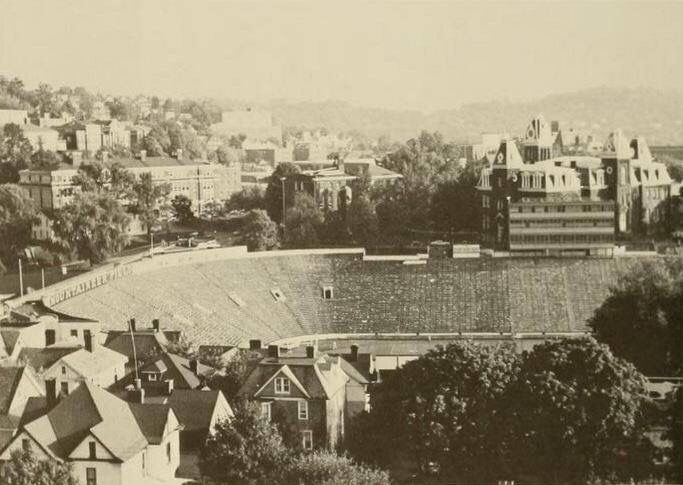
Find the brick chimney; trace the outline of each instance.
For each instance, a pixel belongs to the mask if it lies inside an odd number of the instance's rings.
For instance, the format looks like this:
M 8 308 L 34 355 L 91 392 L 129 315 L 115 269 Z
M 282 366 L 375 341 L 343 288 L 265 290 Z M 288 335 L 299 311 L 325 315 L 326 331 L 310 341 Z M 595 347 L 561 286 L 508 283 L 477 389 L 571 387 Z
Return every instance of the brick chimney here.
M 92 353 L 93 351 L 93 338 L 89 331 L 84 331 L 84 336 L 85 350 Z
M 313 358 L 317 357 L 318 353 L 317 345 L 308 345 L 310 346 L 306 346 L 306 357 L 309 358 Z
M 280 354 L 280 349 L 278 345 L 269 345 L 268 348 L 268 357 L 275 358 L 279 358 Z
M 167 395 L 171 395 L 174 389 L 174 380 L 172 379 L 167 379 L 165 382 L 166 386 L 165 391 Z
M 195 358 L 189 360 L 189 366 L 191 371 L 195 374 L 197 374 L 198 367 L 198 363 L 197 359 L 193 359 Z
M 137 403 L 144 404 L 145 391 L 145 389 L 135 387 L 137 388 L 128 390 L 127 395 L 128 393 L 128 400 L 132 402 Z
M 358 345 L 357 345 L 354 344 L 350 346 L 351 351 L 350 360 L 352 362 L 356 362 L 358 359 L 358 352 L 359 348 Z
M 155 333 L 158 333 L 160 329 L 160 320 L 157 318 L 156 318 L 152 320 L 152 327 Z
M 135 332 L 136 330 L 136 322 L 135 318 L 131 318 L 130 321 L 130 326 L 131 332 Z
M 50 407 L 57 403 L 56 384 L 56 379 L 45 379 L 46 396 L 47 404 Z
M 252 350 L 259 350 L 262 348 L 262 344 L 261 340 L 257 339 L 253 339 L 249 341 L 249 349 Z

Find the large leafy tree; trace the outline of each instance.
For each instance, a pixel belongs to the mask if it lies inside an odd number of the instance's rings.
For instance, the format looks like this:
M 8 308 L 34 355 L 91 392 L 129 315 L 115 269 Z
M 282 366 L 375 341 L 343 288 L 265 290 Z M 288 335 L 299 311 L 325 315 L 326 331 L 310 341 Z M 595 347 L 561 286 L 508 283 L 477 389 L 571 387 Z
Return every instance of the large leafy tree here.
M 54 212 L 53 227 L 55 234 L 65 247 L 74 251 L 80 258 L 87 259 L 94 263 L 98 263 L 119 252 L 124 248 L 128 240 L 127 230 L 131 220 L 119 202 L 108 193 L 90 193 L 86 192 L 75 196 L 73 202 Z
M 199 465 L 202 475 L 222 484 L 247 483 L 260 484 L 283 483 L 291 457 L 283 442 L 276 425 L 263 418 L 257 405 L 252 403 L 240 403 L 234 407 L 234 415 L 232 419 L 218 422 L 214 431 L 208 438 L 201 451 Z
M 0 465 L 0 483 L 7 485 L 78 485 L 78 481 L 73 474 L 72 467 L 70 463 L 53 460 L 46 460 L 38 459 L 31 451 L 15 450 L 11 455 L 9 460 Z
M 132 207 L 133 213 L 137 214 L 146 227 L 149 233 L 154 225 L 162 218 L 168 207 L 167 200 L 171 190 L 171 185 L 166 183 L 160 184 L 154 184 L 151 173 L 145 172 L 140 175 L 133 185 L 132 190 L 133 197 L 135 201 Z
M 512 385 L 504 404 L 508 409 L 515 442 L 511 444 L 518 476 L 542 483 L 583 483 L 592 479 L 617 480 L 636 478 L 650 471 L 651 455 L 644 437 L 645 379 L 632 364 L 614 356 L 608 347 L 590 338 L 564 340 L 542 344 L 523 356 L 518 377 Z
M 19 125 L 10 123 L 3 126 L 0 142 L 0 183 L 15 183 L 19 181 L 19 171 L 28 168 L 31 159 L 32 149 L 31 145 L 27 138 L 24 136 L 23 131 Z
M 670 414 L 671 424 L 670 438 L 673 444 L 671 461 L 673 466 L 674 474 L 674 478 L 678 483 L 683 483 L 683 387 L 679 387 L 675 392 Z
M 479 231 L 480 197 L 474 185 L 469 183 L 464 183 L 459 180 L 449 180 L 438 185 L 435 189 L 430 203 L 429 216 L 435 230 L 446 233 L 452 231 Z
M 266 203 L 264 191 L 259 186 L 256 185 L 242 188 L 239 192 L 233 193 L 228 201 L 226 201 L 226 209 L 231 211 L 234 210 L 243 210 L 247 211 L 255 209 L 266 209 Z
M 243 230 L 243 240 L 250 251 L 260 251 L 274 249 L 279 247 L 278 225 L 270 219 L 266 211 L 258 209 L 253 209 L 246 215 Z
M 350 448 L 356 458 L 386 465 L 397 459 L 415 462 L 423 472 L 436 467 L 443 478 L 482 482 L 505 477 L 501 475 L 506 455 L 504 435 L 505 425 L 500 401 L 516 377 L 517 356 L 510 347 L 495 348 L 469 343 L 456 343 L 429 352 L 419 359 L 408 363 L 382 382 L 372 397 L 370 414 L 361 416 L 350 431 Z
M 13 264 L 19 251 L 25 247 L 31 240 L 31 226 L 38 221 L 38 209 L 35 203 L 24 189 L 14 184 L 1 184 L 0 189 L 0 259 L 7 265 Z
M 368 194 L 359 194 L 354 196 L 346 212 L 346 220 L 352 238 L 355 242 L 364 246 L 369 246 L 375 243 L 378 236 L 378 221 L 375 204 Z
M 683 353 L 680 346 L 683 341 L 683 260 L 676 258 L 658 259 L 635 262 L 630 269 L 619 276 L 607 299 L 596 311 L 589 323 L 599 341 L 607 343 L 615 354 L 632 362 L 644 374 L 652 376 L 680 376 L 683 371 Z
M 265 194 L 266 204 L 266 209 L 271 219 L 279 223 L 282 221 L 282 204 L 283 206 L 282 183 L 281 178 L 300 173 L 299 167 L 291 163 L 286 162 L 278 165 L 269 179 Z M 291 205 L 293 201 L 285 201 L 287 205 Z
M 324 222 L 324 217 L 322 213 L 315 203 L 314 198 L 307 193 L 299 192 L 294 197 L 293 205 L 286 210 L 285 217 L 285 240 L 288 245 L 296 248 L 317 246 L 319 241 L 319 233 Z
M 172 208 L 173 213 L 175 217 L 181 224 L 185 224 L 191 221 L 194 217 L 192 210 L 192 201 L 186 196 L 182 194 L 177 194 L 171 202 Z

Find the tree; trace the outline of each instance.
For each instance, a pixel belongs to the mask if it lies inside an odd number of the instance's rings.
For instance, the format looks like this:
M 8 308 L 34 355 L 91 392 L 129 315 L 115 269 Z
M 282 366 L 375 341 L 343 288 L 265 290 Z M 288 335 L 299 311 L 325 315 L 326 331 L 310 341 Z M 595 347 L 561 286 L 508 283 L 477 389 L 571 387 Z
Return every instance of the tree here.
M 2 137 L 0 143 L 0 183 L 15 183 L 19 181 L 19 171 L 28 168 L 31 159 L 32 149 L 31 145 L 27 138 L 24 136 L 23 131 L 19 125 L 11 123 L 4 125 L 2 132 Z
M 250 251 L 261 251 L 274 249 L 279 247 L 278 229 L 277 224 L 273 222 L 264 210 L 254 209 L 249 212 L 245 218 L 245 224 L 243 230 L 243 240 Z
M 283 206 L 282 184 L 281 177 L 288 177 L 300 173 L 299 168 L 295 165 L 289 162 L 285 162 L 278 165 L 270 177 L 268 183 L 266 190 L 266 208 L 271 219 L 280 223 L 282 220 L 282 204 Z M 287 204 L 291 204 L 293 201 L 286 201 Z
M 247 373 L 249 360 L 246 352 L 239 351 L 236 355 L 226 361 L 220 358 L 215 355 L 205 354 L 199 356 L 201 361 L 207 365 L 218 369 L 207 378 L 207 385 L 212 389 L 216 389 L 222 391 L 228 401 L 233 403 L 237 398 L 237 394 Z
M 171 190 L 170 184 L 154 184 L 151 173 L 147 172 L 141 174 L 138 180 L 133 184 L 132 191 L 135 202 L 133 209 L 133 213 L 137 214 L 146 227 L 149 234 L 153 226 L 163 215 L 166 209 L 166 202 Z
M 389 485 L 391 482 L 387 473 L 383 471 L 354 463 L 351 459 L 345 456 L 339 456 L 334 451 L 322 450 L 300 455 L 290 465 L 287 483 L 296 483 L 302 485 L 334 485 L 338 484 L 351 485 Z
M 582 338 L 543 343 L 523 356 L 518 377 L 512 384 L 505 404 L 511 415 L 510 423 L 516 440 L 511 445 L 518 477 L 533 477 L 533 482 L 548 483 L 584 483 L 593 479 L 618 480 L 637 478 L 650 471 L 651 458 L 644 433 L 645 378 L 631 364 L 614 356 L 606 345 L 600 344 L 592 338 Z
M 298 192 L 294 198 L 293 205 L 287 209 L 285 216 L 285 240 L 289 246 L 298 248 L 305 247 L 314 247 L 318 245 L 319 239 L 319 232 L 324 222 L 324 218 L 322 213 L 316 205 L 312 196 L 304 192 Z
M 282 483 L 288 467 L 290 456 L 275 425 L 261 416 L 260 408 L 254 403 L 238 403 L 234 408 L 234 417 L 230 420 L 224 420 L 217 423 L 215 430 L 208 438 L 200 453 L 199 465 L 202 475 L 220 483 L 250 483 L 259 484 Z
M 7 485 L 78 485 L 78 481 L 73 474 L 72 465 L 67 462 L 61 462 L 51 459 L 42 460 L 37 458 L 31 451 L 16 450 L 12 452 L 9 460 L 0 465 L 0 483 Z
M 480 483 L 505 477 L 500 475 L 505 468 L 505 451 L 502 438 L 506 426 L 501 411 L 500 401 L 515 378 L 518 358 L 510 347 L 491 347 L 469 343 L 454 343 L 445 348 L 440 347 L 405 365 L 381 383 L 372 397 L 370 414 L 361 416 L 349 432 L 349 448 L 357 459 L 387 465 L 397 459 L 413 460 L 424 473 L 436 466 L 442 478 Z M 364 432 L 359 425 L 368 427 Z
M 171 203 L 174 216 L 178 220 L 180 224 L 185 224 L 193 220 L 194 216 L 191 208 L 192 202 L 187 196 L 180 194 L 175 196 Z
M 49 171 L 54 170 L 59 167 L 60 161 L 60 157 L 55 153 L 49 150 L 45 150 L 40 145 L 39 149 L 32 154 L 30 160 L 30 167 L 34 170 L 44 170 Z
M 369 246 L 375 243 L 378 235 L 378 222 L 375 203 L 370 198 L 369 194 L 359 194 L 353 196 L 351 203 L 347 210 L 347 221 L 350 233 L 354 241 L 364 246 Z
M 453 230 L 478 232 L 479 222 L 479 213 L 480 197 L 475 185 L 463 183 L 459 180 L 451 180 L 439 184 L 433 193 L 430 205 L 429 217 L 435 230 L 446 232 Z
M 626 272 L 619 276 L 607 299 L 596 311 L 589 323 L 595 333 L 596 339 L 609 345 L 615 355 L 631 361 L 644 374 L 652 376 L 680 376 L 683 371 L 683 354 L 679 345 L 683 340 L 683 261 L 679 259 L 657 259 L 637 262 Z
M 1 184 L 0 189 L 0 259 L 7 265 L 13 265 L 17 257 L 18 252 L 24 248 L 30 242 L 32 225 L 38 222 L 38 208 L 27 192 L 18 185 L 10 184 Z
M 126 120 L 130 119 L 130 105 L 126 101 L 121 98 L 116 98 L 111 101 L 105 103 L 110 112 L 110 116 L 115 119 L 120 120 Z
M 255 209 L 266 209 L 266 201 L 264 192 L 258 185 L 248 187 L 244 187 L 238 192 L 232 194 L 226 204 L 226 209 L 230 211 L 237 210 L 242 210 L 249 211 Z
M 671 425 L 670 438 L 673 444 L 672 455 L 672 462 L 674 473 L 673 477 L 677 483 L 683 483 L 683 387 L 679 387 L 675 392 L 675 394 L 670 414 Z
M 124 248 L 128 240 L 127 231 L 131 220 L 117 200 L 107 193 L 85 193 L 75 195 L 74 200 L 62 208 L 55 211 L 53 229 L 56 235 L 64 247 L 75 252 L 79 258 L 87 259 L 94 263 L 98 263 L 119 252 Z

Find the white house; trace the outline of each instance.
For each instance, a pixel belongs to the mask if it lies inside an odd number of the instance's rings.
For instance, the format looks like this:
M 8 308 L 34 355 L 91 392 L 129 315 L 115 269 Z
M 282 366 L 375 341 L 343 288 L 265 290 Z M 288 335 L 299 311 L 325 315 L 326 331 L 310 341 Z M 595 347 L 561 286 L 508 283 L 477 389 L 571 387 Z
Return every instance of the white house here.
M 179 464 L 179 424 L 171 408 L 164 405 L 153 406 L 127 403 L 97 386 L 85 382 L 72 393 L 63 399 L 46 414 L 24 425 L 0 455 L 0 460 L 7 460 L 13 451 L 29 448 L 42 459 L 53 459 L 72 463 L 74 476 L 84 485 L 119 485 L 157 483 L 172 483 Z

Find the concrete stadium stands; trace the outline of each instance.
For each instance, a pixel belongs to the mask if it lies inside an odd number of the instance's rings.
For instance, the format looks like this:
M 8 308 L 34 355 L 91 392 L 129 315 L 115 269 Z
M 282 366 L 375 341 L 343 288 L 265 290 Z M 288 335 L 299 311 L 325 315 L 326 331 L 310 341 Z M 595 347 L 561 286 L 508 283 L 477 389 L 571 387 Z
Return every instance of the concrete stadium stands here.
M 333 333 L 425 333 L 429 332 L 554 333 L 587 331 L 586 321 L 605 298 L 618 272 L 631 264 L 631 260 L 611 259 L 484 259 L 470 260 L 434 259 L 423 265 L 404 265 L 399 261 L 365 261 L 361 250 L 337 254 L 326 252 L 274 252 L 265 257 L 250 254 L 204 262 L 199 258 L 174 265 L 163 264 L 140 271 L 131 270 L 122 276 L 56 303 L 57 310 L 101 320 L 103 329 L 124 329 L 128 318 L 135 317 L 140 325 L 159 317 L 163 328 L 183 331 L 188 338 L 202 344 L 238 344 L 251 337 L 268 341 L 302 335 Z M 332 299 L 323 298 L 323 287 L 332 288 Z

